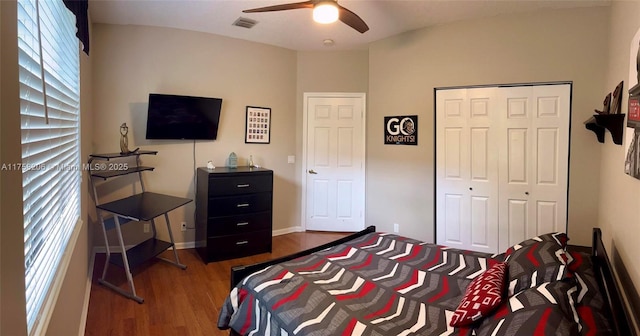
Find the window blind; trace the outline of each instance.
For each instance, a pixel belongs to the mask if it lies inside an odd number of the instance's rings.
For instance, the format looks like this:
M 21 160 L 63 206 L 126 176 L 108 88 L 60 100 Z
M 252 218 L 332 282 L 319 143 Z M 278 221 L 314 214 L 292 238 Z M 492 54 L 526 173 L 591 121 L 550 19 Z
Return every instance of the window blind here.
M 78 42 L 75 36 L 75 17 L 64 5 L 62 0 L 41 1 L 29 0 L 18 0 L 18 32 L 22 161 L 18 166 L 22 170 L 23 196 L 25 272 L 27 324 L 30 334 L 39 316 L 67 244 L 80 215 L 80 185 L 81 181 L 79 135 L 79 57 Z

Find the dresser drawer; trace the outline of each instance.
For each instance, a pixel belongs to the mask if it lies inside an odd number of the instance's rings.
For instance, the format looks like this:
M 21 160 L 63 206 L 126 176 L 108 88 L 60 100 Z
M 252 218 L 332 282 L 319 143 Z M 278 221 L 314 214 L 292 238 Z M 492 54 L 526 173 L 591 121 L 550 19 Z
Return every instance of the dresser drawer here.
M 266 230 L 255 232 L 211 238 L 207 238 L 207 242 L 210 261 L 215 261 L 241 257 L 261 253 L 271 252 L 272 246 L 272 234 L 271 230 Z
M 266 230 L 271 230 L 272 220 L 272 215 L 271 210 L 267 212 L 262 212 L 253 214 L 219 217 L 213 217 L 208 219 L 208 225 L 207 232 L 209 237 L 237 234 L 251 232 Z
M 232 195 L 272 191 L 272 174 L 238 174 L 240 175 L 230 177 L 212 176 L 209 177 L 209 196 L 215 196 Z
M 223 197 L 213 197 L 209 199 L 208 210 L 209 208 L 208 216 L 209 218 L 213 217 L 237 215 L 268 211 L 271 210 L 272 203 L 271 194 L 270 192 L 266 192 L 262 193 Z

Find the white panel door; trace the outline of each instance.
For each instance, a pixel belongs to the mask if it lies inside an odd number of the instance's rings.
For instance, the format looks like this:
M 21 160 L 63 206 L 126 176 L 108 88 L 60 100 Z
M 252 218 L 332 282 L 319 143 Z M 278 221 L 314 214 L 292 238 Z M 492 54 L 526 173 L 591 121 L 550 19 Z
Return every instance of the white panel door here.
M 455 89 L 438 91 L 437 98 L 436 123 L 437 127 L 436 170 L 436 209 L 437 243 L 453 247 L 488 252 L 494 252 L 498 247 L 498 179 L 497 152 L 491 148 L 496 146 L 493 112 L 495 101 L 493 88 L 470 89 Z
M 571 85 L 566 84 L 529 86 L 446 89 L 436 90 L 436 240 L 438 244 L 478 251 L 497 253 L 516 243 L 539 234 L 554 231 L 566 232 L 567 214 L 568 163 Z
M 305 150 L 306 157 L 305 166 L 305 194 L 306 198 L 305 215 L 305 225 L 308 230 L 355 232 L 364 229 L 364 206 L 365 202 L 364 181 L 364 109 L 365 105 L 364 94 L 305 94 L 306 145 Z
M 499 205 L 500 217 L 500 249 L 502 250 L 525 239 L 544 233 L 555 231 L 566 232 L 567 222 L 567 199 L 571 86 L 567 84 L 503 88 L 500 92 L 499 108 L 502 122 L 499 153 L 506 153 L 500 159 L 500 201 Z

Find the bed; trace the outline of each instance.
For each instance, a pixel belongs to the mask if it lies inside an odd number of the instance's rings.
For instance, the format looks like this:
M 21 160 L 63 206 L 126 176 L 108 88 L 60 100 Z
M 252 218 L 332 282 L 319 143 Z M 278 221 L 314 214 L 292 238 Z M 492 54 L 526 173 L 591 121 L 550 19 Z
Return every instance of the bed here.
M 562 233 L 551 233 L 528 239 L 496 255 L 457 249 L 426 243 L 398 235 L 375 232 L 375 226 L 322 246 L 268 262 L 232 268 L 231 290 L 222 307 L 217 326 L 235 335 L 479 335 L 634 335 L 630 326 L 629 314 L 625 308 L 611 270 L 611 266 L 598 229 L 594 229 L 592 253 L 567 251 L 567 236 Z

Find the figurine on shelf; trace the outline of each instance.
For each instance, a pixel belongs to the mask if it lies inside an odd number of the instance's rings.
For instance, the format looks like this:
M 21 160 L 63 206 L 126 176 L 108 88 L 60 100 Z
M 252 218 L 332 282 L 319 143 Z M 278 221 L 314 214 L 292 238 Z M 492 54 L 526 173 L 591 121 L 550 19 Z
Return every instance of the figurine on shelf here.
M 120 153 L 123 154 L 128 154 L 137 152 L 140 148 L 137 148 L 132 151 L 128 149 L 128 126 L 124 122 L 120 127 L 120 132 L 121 136 L 120 141 Z
M 611 106 L 610 107 L 610 113 L 613 114 L 620 114 L 621 112 L 622 90 L 624 81 L 621 81 L 616 87 L 613 93 Z
M 596 110 L 598 109 L 594 110 L 594 111 L 599 114 L 609 114 L 610 112 L 611 94 L 612 93 L 608 93 L 605 97 L 603 104 L 604 106 L 602 111 Z

